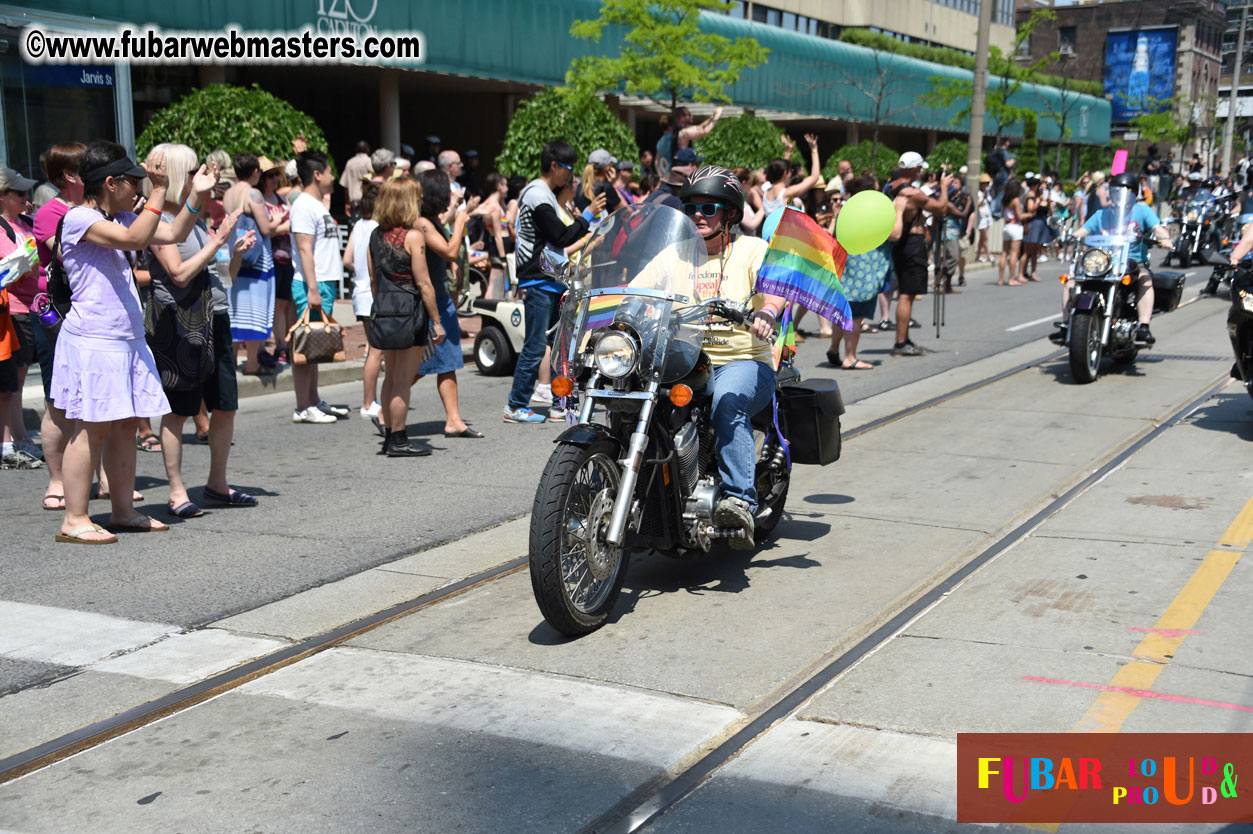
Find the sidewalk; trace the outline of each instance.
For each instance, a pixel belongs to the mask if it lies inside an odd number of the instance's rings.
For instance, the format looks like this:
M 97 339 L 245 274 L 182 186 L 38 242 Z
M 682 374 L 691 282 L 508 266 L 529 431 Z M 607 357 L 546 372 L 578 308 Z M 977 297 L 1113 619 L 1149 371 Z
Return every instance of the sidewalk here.
M 345 362 L 321 365 L 318 384 L 328 385 L 361 380 L 363 371 L 366 342 L 363 324 L 357 321 L 352 309 L 351 300 L 336 300 L 333 315 L 344 328 L 344 346 L 347 357 Z M 265 376 L 243 375 L 243 356 L 241 351 L 237 364 L 239 397 L 244 398 L 294 389 L 290 365 L 280 365 L 277 373 Z M 22 394 L 24 409 L 35 411 L 33 424 L 31 414 L 26 414 L 27 428 L 37 428 L 43 407 L 44 398 L 39 365 L 30 366 Z M 479 316 L 459 319 L 462 332 L 462 354 L 467 363 L 471 364 L 474 339 L 482 325 Z

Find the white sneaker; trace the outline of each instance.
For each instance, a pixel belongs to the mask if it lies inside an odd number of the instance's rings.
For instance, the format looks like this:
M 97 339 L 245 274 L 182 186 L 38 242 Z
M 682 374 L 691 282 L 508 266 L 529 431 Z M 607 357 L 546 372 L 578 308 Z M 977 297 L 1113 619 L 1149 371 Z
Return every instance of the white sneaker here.
M 380 402 L 374 401 L 368 408 L 364 406 L 360 410 L 360 415 L 362 419 L 368 420 L 373 417 L 379 417 L 381 410 Z
M 533 393 L 530 399 L 530 403 L 542 405 L 552 405 L 552 399 L 551 384 L 537 384 Z
M 293 412 L 292 423 L 320 423 L 322 424 L 339 422 L 336 417 L 325 413 L 320 410 L 314 405 L 302 411 L 298 410 Z
M 1038 258 L 1038 261 L 1042 263 L 1050 260 L 1046 254 L 1041 253 Z
M 555 407 L 550 409 L 548 416 L 549 421 L 554 422 L 565 422 L 566 420 L 567 410 L 563 408 L 557 408 Z

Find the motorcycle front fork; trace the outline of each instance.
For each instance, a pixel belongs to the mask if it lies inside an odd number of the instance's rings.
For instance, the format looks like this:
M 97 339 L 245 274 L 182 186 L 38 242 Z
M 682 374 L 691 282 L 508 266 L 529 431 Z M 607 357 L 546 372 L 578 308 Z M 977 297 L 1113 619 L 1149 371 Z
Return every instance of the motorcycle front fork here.
M 621 546 L 625 537 L 625 530 L 634 498 L 634 492 L 642 466 L 645 450 L 648 444 L 648 429 L 656 405 L 660 383 L 655 376 L 649 383 L 646 390 L 650 397 L 643 400 L 635 430 L 631 437 L 627 451 L 620 463 L 622 470 L 617 494 L 606 537 L 608 543 L 615 546 Z

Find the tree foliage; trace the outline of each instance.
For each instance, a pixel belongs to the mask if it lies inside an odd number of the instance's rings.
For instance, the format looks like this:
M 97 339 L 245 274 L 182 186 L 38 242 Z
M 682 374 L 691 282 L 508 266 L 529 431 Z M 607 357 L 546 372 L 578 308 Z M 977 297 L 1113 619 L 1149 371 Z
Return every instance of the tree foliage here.
M 563 140 L 571 144 L 579 155 L 580 169 L 593 149 L 604 148 L 617 158 L 635 160 L 639 152 L 634 135 L 603 101 L 593 95 L 579 93 L 568 88 L 551 88 L 520 104 L 508 128 L 501 153 L 496 160 L 496 168 L 506 176 L 516 174 L 530 178 L 539 175 L 541 151 L 544 145 L 554 140 Z
M 1028 113 L 1034 113 L 1032 109 L 1011 104 L 1010 100 L 1026 82 L 1043 83 L 1042 67 L 1057 60 L 1058 52 L 1052 52 L 1025 68 L 1017 67 L 997 46 L 991 46 L 988 64 L 989 75 L 999 80 L 1000 84 L 992 84 L 990 78 L 986 93 L 985 103 L 987 117 L 996 124 L 995 134 L 998 141 L 1005 130 L 1024 120 Z M 952 125 L 963 125 L 970 116 L 973 97 L 973 79 L 958 79 L 942 76 L 930 76 L 932 88 L 921 97 L 924 102 L 933 106 L 947 108 L 957 104 L 962 105 L 951 120 Z M 1030 18 L 1017 28 L 1014 44 L 1015 51 L 1030 35 L 1035 26 L 1044 20 L 1056 20 L 1056 12 L 1049 8 L 1039 8 L 1032 12 Z
M 946 47 L 937 47 L 905 42 L 887 35 L 860 28 L 850 28 L 842 31 L 840 38 L 844 42 L 949 66 L 957 67 L 973 71 L 975 67 L 975 58 L 963 52 Z M 1007 67 L 1013 76 L 1020 76 L 1033 83 L 1056 87 L 1066 84 L 1072 91 L 1100 97 L 1104 95 L 1103 83 L 1073 79 L 1066 76 L 1041 73 L 1030 74 L 1027 69 L 1016 66 L 1012 61 L 1007 61 L 1000 52 L 1000 65 L 989 63 L 990 75 L 1002 75 Z
M 785 150 L 780 138 L 784 131 L 770 120 L 747 113 L 732 118 L 720 120 L 708 136 L 697 139 L 694 144 L 697 153 L 705 158 L 706 163 L 732 168 L 741 167 L 756 169 L 763 167 L 773 159 L 783 156 Z M 800 161 L 799 154 L 794 150 L 790 159 Z
M 856 144 L 843 146 L 835 151 L 828 159 L 823 169 L 823 175 L 829 181 L 838 175 L 838 164 L 840 160 L 849 160 L 855 176 L 861 176 L 864 170 L 870 170 L 881 184 L 887 182 L 890 172 L 895 166 L 899 158 L 899 154 L 882 143 L 877 144 L 877 152 L 873 140 L 862 140 Z
M 731 101 L 726 90 L 737 82 L 742 72 L 764 63 L 769 51 L 752 38 L 731 39 L 699 29 L 701 11 L 726 12 L 732 5 L 724 0 L 602 0 L 600 14 L 596 20 L 576 20 L 569 31 L 572 36 L 598 43 L 608 26 L 623 27 L 626 31 L 617 57 L 585 56 L 573 60 L 566 76 L 567 84 L 584 93 L 617 92 L 645 96 L 674 109 L 680 101 Z
M 1024 124 L 1024 140 L 1017 153 L 1017 162 L 1015 168 L 1016 176 L 1024 176 L 1026 172 L 1039 172 L 1041 165 L 1039 146 L 1039 142 L 1037 138 L 1038 121 L 1034 111 L 1027 111 L 1023 118 Z
M 968 145 L 967 140 L 953 139 L 948 139 L 937 144 L 935 148 L 926 158 L 931 170 L 939 171 L 943 165 L 948 165 L 950 170 L 955 171 L 967 163 Z
M 155 113 L 137 140 L 136 149 L 141 160 L 157 144 L 168 142 L 189 145 L 202 159 L 211 151 L 220 148 L 232 154 L 248 152 L 274 159 L 290 159 L 293 155 L 291 141 L 301 134 L 306 138 L 308 149 L 330 154 L 324 134 L 313 119 L 287 102 L 264 91 L 254 84 L 247 88 L 214 84 L 190 94 Z

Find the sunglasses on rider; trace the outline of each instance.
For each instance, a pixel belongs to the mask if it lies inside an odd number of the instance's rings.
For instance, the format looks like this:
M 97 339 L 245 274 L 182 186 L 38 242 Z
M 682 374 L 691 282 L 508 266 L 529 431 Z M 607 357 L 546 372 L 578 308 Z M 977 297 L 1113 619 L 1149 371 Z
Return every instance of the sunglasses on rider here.
M 690 217 L 694 217 L 698 212 L 708 218 L 714 217 L 724 206 L 718 203 L 683 203 L 683 209 L 685 214 Z

